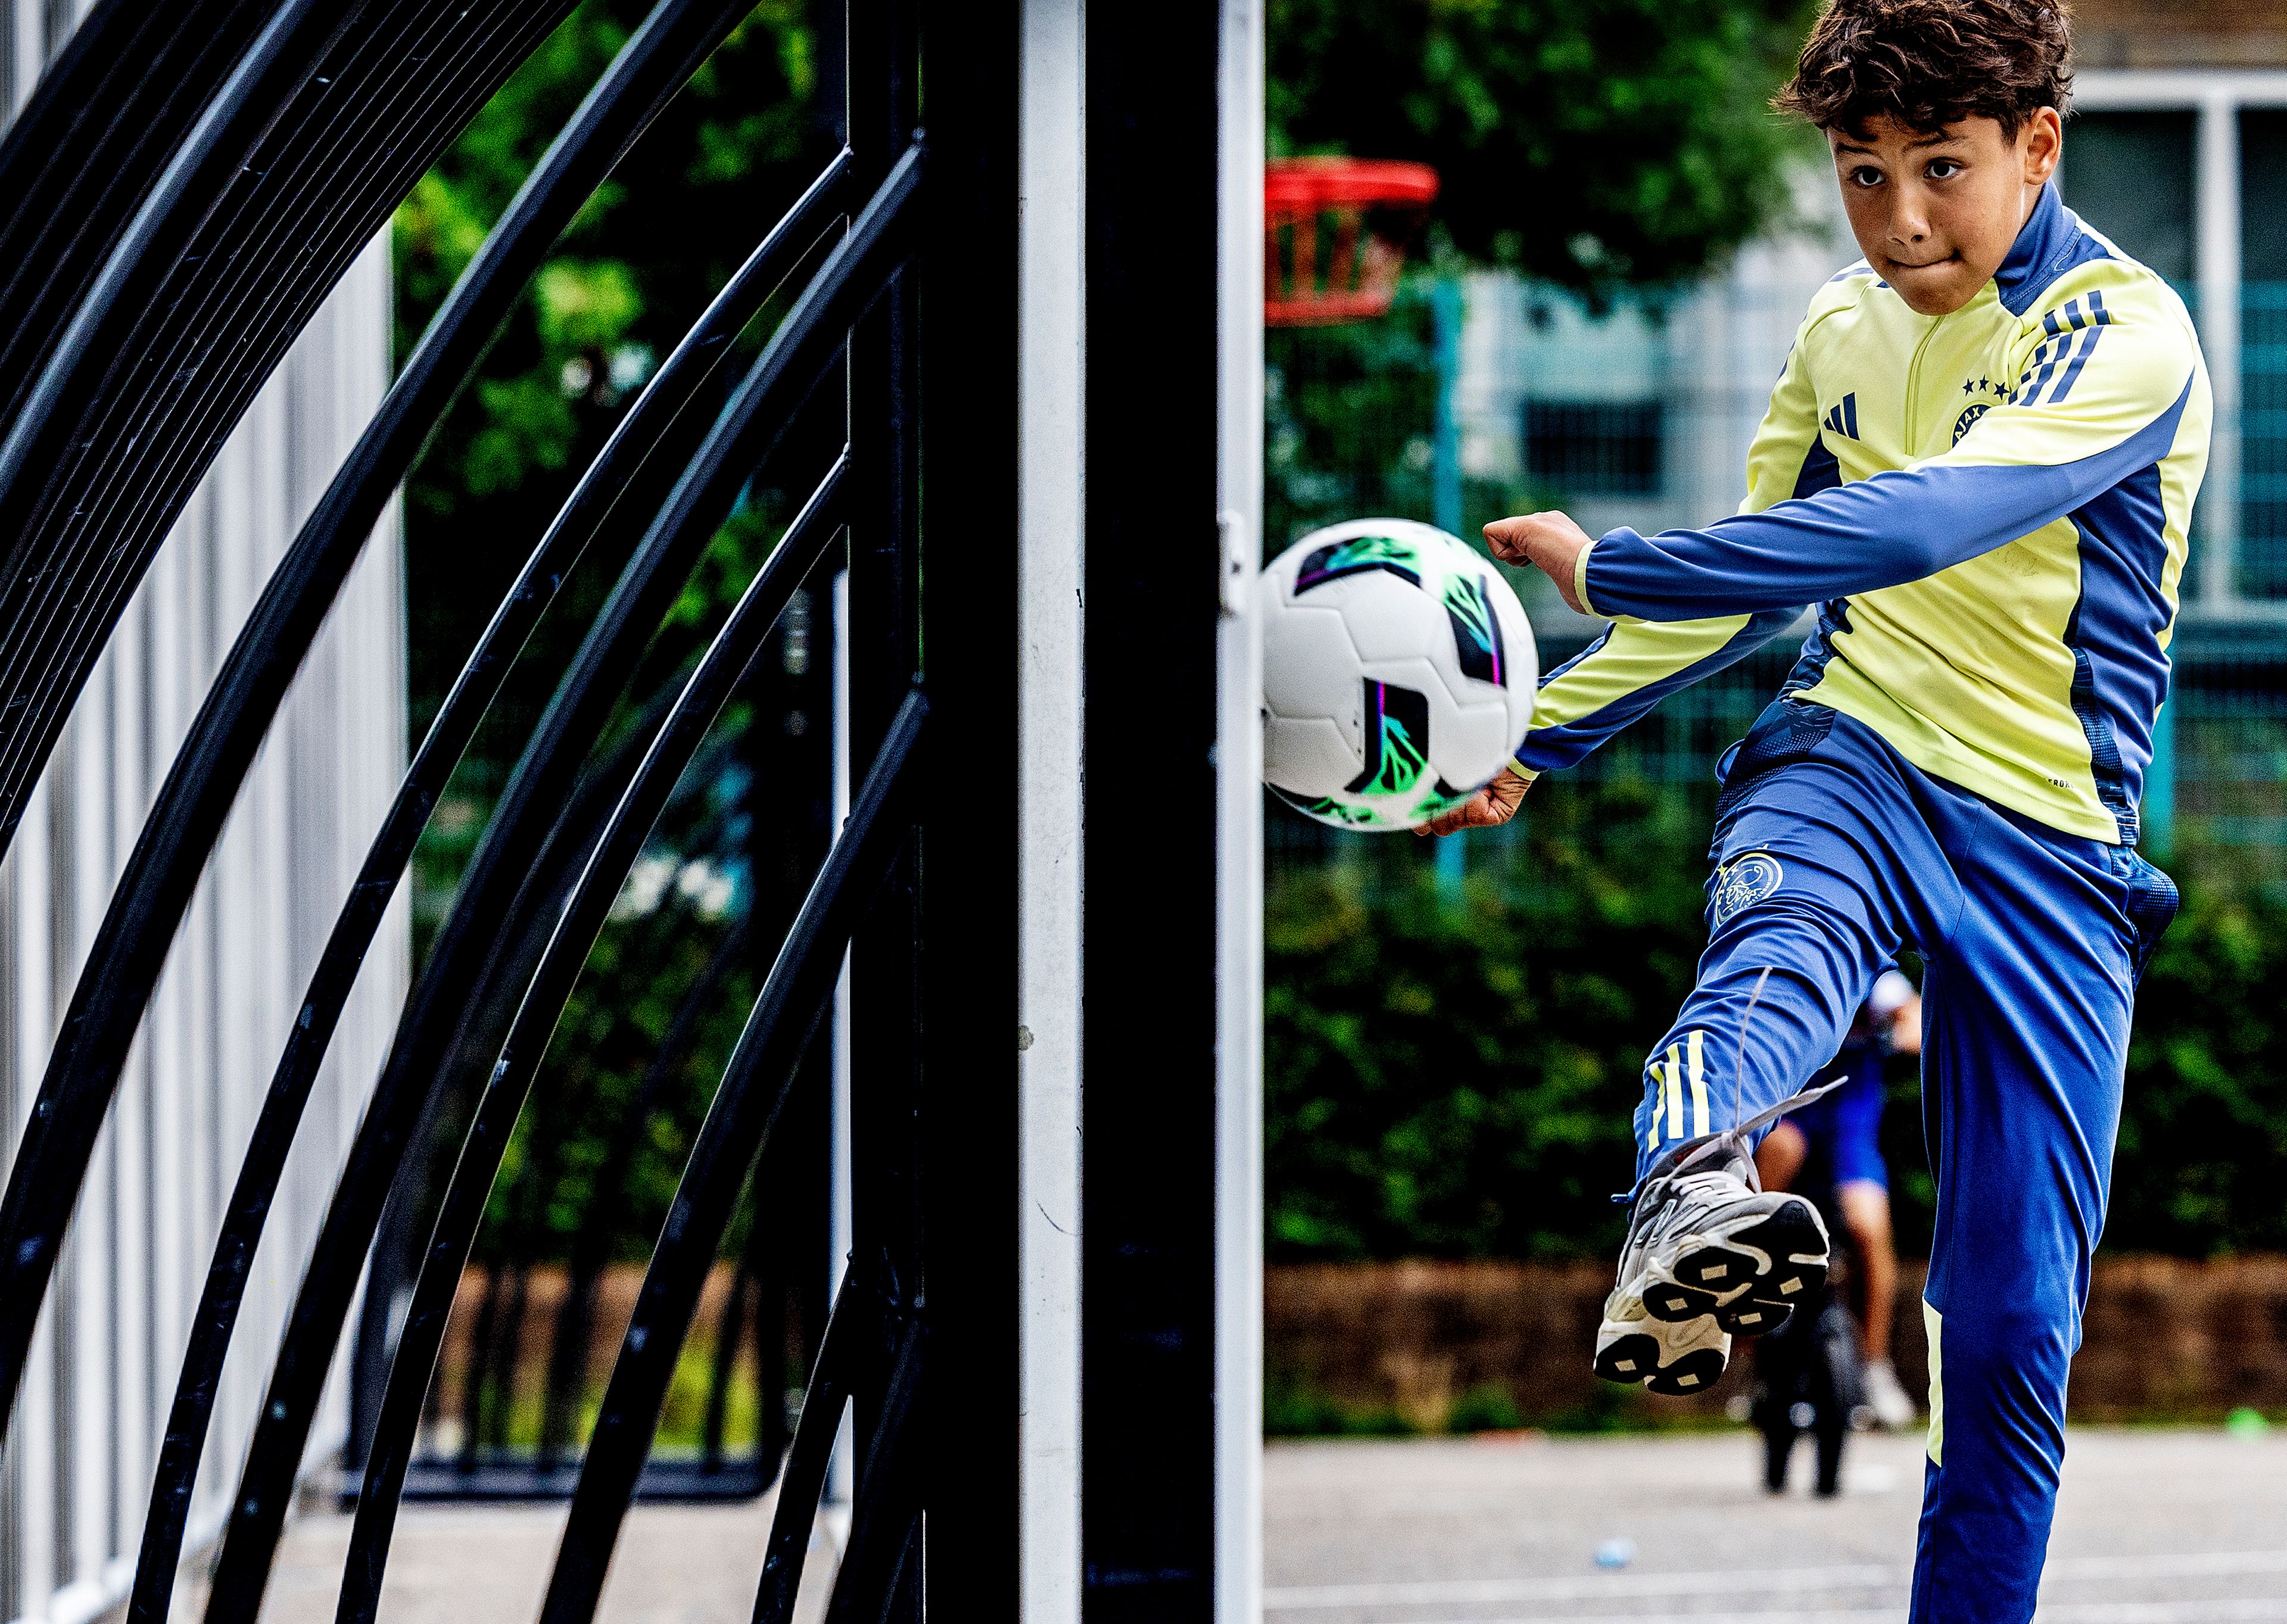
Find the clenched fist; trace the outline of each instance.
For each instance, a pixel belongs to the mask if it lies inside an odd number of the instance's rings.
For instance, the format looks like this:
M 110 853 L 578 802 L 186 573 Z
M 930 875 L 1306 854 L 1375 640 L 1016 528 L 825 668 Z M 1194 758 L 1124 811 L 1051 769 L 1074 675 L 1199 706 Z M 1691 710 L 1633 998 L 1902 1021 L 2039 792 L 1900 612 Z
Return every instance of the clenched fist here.
M 1579 613 L 1589 612 L 1576 590 L 1580 556 L 1592 545 L 1592 540 L 1569 516 L 1555 511 L 1502 519 L 1484 526 L 1483 532 L 1497 558 L 1513 565 L 1530 565 L 1542 570 L 1555 583 L 1566 605 Z

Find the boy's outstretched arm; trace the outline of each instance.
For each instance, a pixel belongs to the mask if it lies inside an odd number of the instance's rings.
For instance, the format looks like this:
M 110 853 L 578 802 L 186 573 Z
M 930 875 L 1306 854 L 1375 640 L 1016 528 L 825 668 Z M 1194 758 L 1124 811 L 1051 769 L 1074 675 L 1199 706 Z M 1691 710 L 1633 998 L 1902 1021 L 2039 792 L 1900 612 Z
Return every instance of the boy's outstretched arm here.
M 2200 381 L 2193 339 L 2175 313 L 2151 305 L 2131 313 L 2109 309 L 2100 290 L 2060 300 L 2012 359 L 2018 381 L 2009 399 L 1979 418 L 1949 451 L 1903 470 L 1882 471 L 1695 529 L 1671 530 L 1649 537 L 1622 527 L 1582 548 L 1555 515 L 1516 521 L 1508 543 L 1552 574 L 1569 598 L 1590 613 L 1663 622 L 1760 612 L 1918 581 L 2037 531 L 2169 455 Z
M 1511 767 L 1468 804 L 1425 827 L 1423 833 L 1442 835 L 1508 820 L 1537 774 L 1573 765 L 1612 734 L 1650 711 L 1665 696 L 1742 660 L 1789 627 L 1799 611 L 1792 605 L 1757 614 L 1726 613 L 1701 619 L 1630 622 L 1613 625 L 1583 653 L 1547 674 L 1537 695 L 1531 731 L 1518 747 Z M 1819 443 L 1816 398 L 1799 343 L 1784 368 L 1749 454 L 1746 511 L 1759 511 L 1822 487 L 1836 477 L 1835 463 Z M 1485 527 L 1497 556 L 1515 564 L 1538 562 L 1504 542 L 1510 528 L 1524 521 L 1510 519 Z M 1558 520 L 1585 544 L 1587 538 L 1559 514 L 1535 518 Z

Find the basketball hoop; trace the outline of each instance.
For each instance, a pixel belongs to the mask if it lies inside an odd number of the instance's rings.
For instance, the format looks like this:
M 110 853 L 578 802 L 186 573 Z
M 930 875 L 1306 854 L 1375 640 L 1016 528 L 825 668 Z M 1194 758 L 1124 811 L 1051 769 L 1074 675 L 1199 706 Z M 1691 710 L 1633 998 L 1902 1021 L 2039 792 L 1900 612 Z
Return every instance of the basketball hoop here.
M 1420 227 L 1438 189 L 1437 173 L 1427 164 L 1315 156 L 1271 162 L 1265 170 L 1265 325 L 1319 326 L 1379 316 L 1391 305 L 1407 242 Z

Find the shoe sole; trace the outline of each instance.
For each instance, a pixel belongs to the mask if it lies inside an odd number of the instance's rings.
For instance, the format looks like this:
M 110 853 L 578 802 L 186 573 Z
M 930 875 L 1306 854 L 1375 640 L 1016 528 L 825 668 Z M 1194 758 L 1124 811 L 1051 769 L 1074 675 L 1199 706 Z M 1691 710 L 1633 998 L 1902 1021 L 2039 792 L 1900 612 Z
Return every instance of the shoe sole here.
M 1689 1240 L 1667 1269 L 1649 1268 L 1642 1292 L 1648 1314 L 1674 1323 L 1709 1314 L 1723 1330 L 1735 1335 L 1760 1335 L 1776 1331 L 1788 1320 L 1796 1303 L 1815 1299 L 1828 1273 L 1828 1239 L 1813 1207 L 1795 1199 L 1766 1214 L 1752 1214 Z
M 1644 1387 L 1665 1396 L 1690 1397 L 1713 1385 L 1727 1366 L 1729 1335 L 1769 1334 L 1785 1324 L 1797 1303 L 1813 1299 L 1827 1276 L 1828 1238 L 1814 1208 L 1797 1198 L 1769 1212 L 1747 1214 L 1689 1239 L 1670 1267 L 1649 1266 L 1629 1290 L 1614 1294 L 1618 1306 L 1635 1295 L 1657 1327 L 1607 1318 L 1601 1328 L 1594 1367 L 1602 1379 Z
M 1728 1362 L 1728 1351 L 1721 1343 L 1692 1347 L 1662 1363 L 1665 1350 L 1658 1337 L 1642 1331 L 1627 1331 L 1598 1349 L 1594 1363 L 1597 1376 L 1621 1384 L 1639 1384 L 1662 1396 L 1688 1397 L 1706 1390 L 1721 1377 Z

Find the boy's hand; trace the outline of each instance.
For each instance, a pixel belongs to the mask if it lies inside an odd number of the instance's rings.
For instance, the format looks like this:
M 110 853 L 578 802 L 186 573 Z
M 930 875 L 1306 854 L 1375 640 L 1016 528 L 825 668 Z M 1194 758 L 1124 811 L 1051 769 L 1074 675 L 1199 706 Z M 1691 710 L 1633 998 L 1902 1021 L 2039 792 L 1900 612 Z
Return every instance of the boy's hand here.
M 1413 830 L 1418 836 L 1446 836 L 1468 828 L 1496 826 L 1507 822 L 1515 813 L 1531 783 L 1510 768 L 1505 768 L 1494 779 L 1462 805 Z
M 1555 582 L 1565 604 L 1578 613 L 1589 613 L 1576 593 L 1575 585 L 1579 556 L 1592 544 L 1592 539 L 1563 512 L 1547 511 L 1499 519 L 1484 526 L 1482 530 L 1497 558 L 1514 565 L 1530 565 L 1542 570 Z

